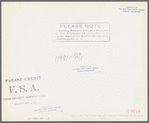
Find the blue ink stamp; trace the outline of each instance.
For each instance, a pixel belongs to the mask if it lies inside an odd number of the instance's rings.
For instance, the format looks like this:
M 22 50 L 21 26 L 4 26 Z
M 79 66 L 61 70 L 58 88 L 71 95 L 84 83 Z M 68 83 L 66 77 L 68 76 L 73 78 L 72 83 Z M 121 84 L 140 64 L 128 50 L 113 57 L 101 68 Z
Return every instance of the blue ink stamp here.
M 72 69 L 78 72 L 91 72 L 95 71 L 99 69 L 99 67 L 95 67 L 87 66 L 81 66 L 77 68 L 74 68 Z
M 35 111 L 37 111 L 41 113 L 43 112 L 47 112 L 58 111 L 58 109 L 61 113 L 63 110 L 60 110 L 61 106 L 55 106 L 57 107 L 49 106 L 45 106 L 39 109 L 35 109 Z
M 127 13 L 140 13 L 144 11 L 145 11 L 145 9 L 141 9 L 137 7 L 131 6 L 127 6 L 124 8 L 118 8 L 119 10 Z

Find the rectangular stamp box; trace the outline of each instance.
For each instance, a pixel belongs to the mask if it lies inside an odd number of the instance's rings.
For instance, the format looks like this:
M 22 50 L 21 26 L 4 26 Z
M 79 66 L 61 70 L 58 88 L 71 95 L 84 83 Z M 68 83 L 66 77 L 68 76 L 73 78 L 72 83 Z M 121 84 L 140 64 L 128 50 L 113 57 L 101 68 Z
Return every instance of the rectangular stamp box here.
M 110 40 L 110 23 L 106 22 L 92 22 L 88 23 L 59 23 L 53 24 L 53 34 L 52 36 L 53 42 L 109 42 Z

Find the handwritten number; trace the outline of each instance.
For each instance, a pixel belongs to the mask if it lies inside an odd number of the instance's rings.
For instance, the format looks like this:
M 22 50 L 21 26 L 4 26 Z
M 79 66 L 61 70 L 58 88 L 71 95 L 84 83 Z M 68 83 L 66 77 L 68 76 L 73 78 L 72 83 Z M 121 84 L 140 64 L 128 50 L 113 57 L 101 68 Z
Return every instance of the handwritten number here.
M 65 62 L 66 60 L 66 56 L 64 54 L 63 58 Z
M 82 53 L 75 53 L 73 56 L 69 57 L 69 55 L 65 56 L 67 55 L 61 56 L 59 56 L 55 57 L 55 62 L 61 62 L 63 59 L 63 61 L 67 61 L 69 59 L 67 58 L 72 58 L 76 59 L 77 58 L 81 60 L 82 60 L 83 55 L 82 57 L 81 54 Z

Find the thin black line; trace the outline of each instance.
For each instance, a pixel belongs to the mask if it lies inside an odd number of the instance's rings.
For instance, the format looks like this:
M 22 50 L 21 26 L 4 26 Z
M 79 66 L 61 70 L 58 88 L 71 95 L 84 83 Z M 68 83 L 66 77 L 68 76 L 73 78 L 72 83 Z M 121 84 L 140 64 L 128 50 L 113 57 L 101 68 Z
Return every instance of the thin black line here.
M 111 42 L 109 41 L 52 41 L 55 42 Z
M 88 24 L 93 23 L 110 23 L 108 22 L 78 22 L 74 23 L 76 22 L 71 23 L 70 21 L 70 23 L 68 22 L 66 23 L 53 23 L 56 24 L 83 24 L 90 23 Z
M 2 75 L 2 64 L 3 66 L 2 61 L 2 5 L 0 1 L 0 8 L 1 6 L 0 11 L 0 24 L 1 22 L 0 29 L 0 48 L 1 50 L 0 55 L 1 59 L 0 60 L 1 66 L 0 67 L 1 73 L 0 78 L 1 82 L 0 87 L 1 91 L 0 98 L 1 102 L 0 111 L 1 109 L 0 121 L 2 121 L 2 106 L 3 108 L 2 101 L 2 92 L 3 94 L 2 89 L 2 81 L 3 83 L 2 78 L 3 80 Z
M 98 30 L 98 31 L 109 31 L 109 30 Z M 70 28 L 68 28 L 68 30 L 70 30 Z M 83 31 L 83 30 L 80 30 Z M 67 29 L 67 28 L 66 28 Z M 90 30 L 89 31 L 90 31 Z M 77 31 L 76 31 L 77 32 Z M 73 33 L 73 32 L 72 32 Z M 75 33 L 75 32 L 74 32 Z
M 110 22 L 109 24 L 109 42 L 110 40 Z
M 148 0 L 140 0 L 142 1 L 138 0 L 112 0 L 114 1 L 108 0 L 91 0 L 93 1 L 89 0 L 91 1 L 85 0 L 42 0 L 44 1 L 38 0 L 3 0 L 0 2 L 27 2 L 25 1 L 30 2 L 99 2 L 97 3 L 104 2 L 133 2 L 131 1 L 138 2 L 143 2 L 141 1 L 146 2 L 148 2 Z

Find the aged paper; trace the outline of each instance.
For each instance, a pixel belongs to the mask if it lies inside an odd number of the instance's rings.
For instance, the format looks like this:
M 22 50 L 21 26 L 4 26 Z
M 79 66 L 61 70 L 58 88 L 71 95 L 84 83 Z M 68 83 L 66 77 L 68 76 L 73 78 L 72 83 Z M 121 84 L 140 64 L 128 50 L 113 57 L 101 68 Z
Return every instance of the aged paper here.
M 2 121 L 147 121 L 147 64 L 147 14 L 147 2 L 2 2 L 2 88 Z

